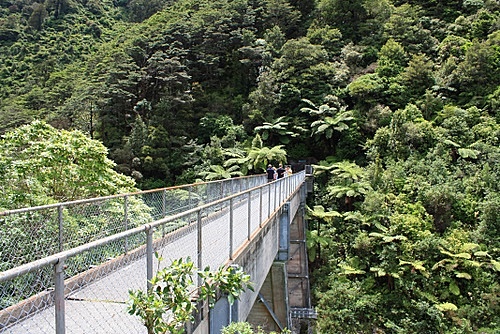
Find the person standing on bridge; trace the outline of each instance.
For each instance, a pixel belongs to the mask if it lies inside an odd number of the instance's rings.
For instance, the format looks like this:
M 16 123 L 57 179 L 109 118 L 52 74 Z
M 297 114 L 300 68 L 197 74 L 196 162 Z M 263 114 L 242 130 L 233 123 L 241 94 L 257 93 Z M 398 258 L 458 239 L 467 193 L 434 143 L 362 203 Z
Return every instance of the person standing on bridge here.
M 269 163 L 267 170 L 266 169 L 267 175 L 267 181 L 270 182 L 274 181 L 275 179 L 275 175 L 276 171 L 274 167 L 270 164 Z
M 280 162 L 279 167 L 276 171 L 277 173 L 277 177 L 278 179 L 283 178 L 285 173 L 285 169 L 284 169 L 282 164 Z

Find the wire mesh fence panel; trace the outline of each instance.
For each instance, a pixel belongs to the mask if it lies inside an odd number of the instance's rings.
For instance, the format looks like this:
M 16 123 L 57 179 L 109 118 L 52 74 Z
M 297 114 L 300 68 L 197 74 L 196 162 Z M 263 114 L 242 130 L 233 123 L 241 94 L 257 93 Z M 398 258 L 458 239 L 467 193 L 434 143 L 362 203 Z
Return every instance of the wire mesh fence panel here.
M 64 245 L 63 249 L 70 249 L 120 232 L 126 229 L 125 214 L 125 200 L 122 198 L 115 198 L 101 201 L 97 201 L 89 203 L 64 207 L 63 214 L 63 230 L 61 233 Z
M 245 193 L 237 193 L 267 182 L 262 176 L 259 181 L 253 178 L 179 187 L 97 199 L 59 204 L 24 212 L 0 213 L 0 223 L 8 229 L 2 229 L 0 253 L 2 257 L 0 280 L 0 333 L 54 333 L 57 326 L 54 303 L 56 291 L 61 291 L 57 284 L 54 258 L 60 255 L 58 266 L 64 265 L 64 315 L 66 332 L 74 333 L 145 333 L 145 329 L 139 320 L 125 313 L 129 289 L 147 289 L 147 253 L 151 250 L 159 255 L 153 262 L 153 272 L 168 266 L 173 260 L 190 258 L 201 269 L 207 266 L 214 270 L 228 261 L 231 256 L 249 237 L 277 208 L 294 186 L 274 182 Z M 29 266 L 34 259 L 44 264 L 32 269 L 22 269 L 22 273 L 14 277 L 11 273 L 20 265 Z M 22 251 L 17 251 L 11 243 L 24 242 Z M 151 231 L 154 243 L 147 246 L 147 231 Z M 230 199 L 221 199 L 235 193 Z M 45 264 L 45 258 L 50 259 L 50 263 Z
M 53 271 L 51 267 L 47 266 L 19 276 L 9 281 L 0 283 L 2 309 L 0 311 L 0 333 L 3 333 L 6 329 L 23 322 L 23 320 L 28 319 L 34 314 L 41 313 L 53 304 L 54 296 Z M 51 327 L 51 334 L 54 330 L 53 317 L 39 322 L 41 327 Z M 39 333 L 36 326 L 28 331 L 23 333 Z
M 232 245 L 233 243 L 233 253 L 236 249 L 236 248 L 247 240 L 248 240 L 248 221 L 247 217 L 248 209 L 248 198 L 247 194 L 243 194 L 235 197 L 232 210 L 233 210 L 232 238 L 233 238 Z
M 202 221 L 201 241 L 202 243 L 202 261 L 200 270 L 208 266 L 213 270 L 217 269 L 221 265 L 230 257 L 230 214 L 229 210 L 225 209 L 219 211 L 215 211 L 211 214 L 207 215 Z M 229 208 L 229 204 L 224 207 Z
M 84 333 L 85 331 L 95 333 L 118 333 L 122 332 L 132 333 L 143 329 L 139 319 L 127 314 L 127 303 L 129 299 L 128 290 L 145 289 L 147 285 L 146 265 L 146 253 L 144 247 L 139 247 L 132 252 L 113 258 L 109 258 L 105 263 L 94 266 L 66 281 L 66 290 L 68 294 L 66 298 L 66 328 L 68 333 Z M 78 255 L 86 258 L 93 259 L 97 253 L 105 253 L 109 247 L 116 247 L 112 243 L 101 246 Z M 68 271 L 71 266 L 71 262 L 79 262 L 72 257 L 68 262 Z M 144 238 L 145 233 L 130 237 Z M 119 240 L 116 244 L 121 244 L 123 240 Z
M 53 308 L 47 308 L 42 310 L 38 313 L 31 313 L 31 316 L 16 324 L 10 327 L 0 328 L 0 333 L 5 334 L 52 334 L 56 332 L 55 325 L 55 312 Z
M 58 213 L 57 209 L 53 208 L 41 211 L 25 212 L 16 215 L 0 217 L 1 234 L 0 241 L 0 270 L 3 271 L 37 260 L 60 251 Z
M 154 248 L 154 252 L 160 257 L 154 259 L 154 270 L 156 271 L 164 268 L 170 265 L 173 261 L 181 258 L 185 260 L 188 258 L 196 263 L 198 250 L 197 249 L 197 213 L 190 213 L 177 220 L 176 227 L 172 230 L 164 237 L 155 241 Z
M 222 182 L 211 182 L 213 183 L 208 183 L 206 189 L 206 203 L 212 202 L 220 199 L 223 198 L 223 189 Z
M 132 224 L 133 227 L 141 225 L 148 222 L 160 219 L 166 216 L 167 212 L 166 211 L 165 190 L 158 191 L 150 192 L 136 194 L 128 197 L 129 207 L 127 211 L 128 219 Z M 143 207 L 134 209 L 134 207 L 141 204 L 147 206 L 147 208 Z
M 48 206 L 44 208 L 17 210 L 10 212 L 0 212 L 0 223 L 2 227 L 0 242 L 1 261 L 0 268 L 3 271 L 55 253 L 59 251 L 72 248 L 167 216 L 176 214 L 203 204 L 218 200 L 229 195 L 260 184 L 264 179 L 260 176 L 254 176 L 207 183 L 203 183 L 126 195 L 97 199 L 77 201 Z
M 261 189 L 257 189 L 255 190 L 250 192 L 250 203 L 248 213 L 248 217 L 250 224 L 250 233 L 252 234 L 258 229 L 261 222 L 261 213 L 260 215 L 262 203 L 261 200 Z

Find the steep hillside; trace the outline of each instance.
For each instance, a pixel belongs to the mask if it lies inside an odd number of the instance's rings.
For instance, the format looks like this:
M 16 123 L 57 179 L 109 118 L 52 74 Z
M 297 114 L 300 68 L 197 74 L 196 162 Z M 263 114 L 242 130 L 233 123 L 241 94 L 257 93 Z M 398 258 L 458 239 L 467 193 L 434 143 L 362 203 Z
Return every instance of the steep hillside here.
M 499 328 L 499 287 L 500 161 L 500 6 L 498 1 L 294 0 L 262 0 L 92 1 L 48 0 L 43 3 L 3 0 L 0 25 L 0 131 L 4 132 L 35 119 L 44 119 L 57 128 L 81 130 L 87 136 L 104 143 L 119 172 L 133 177 L 141 189 L 231 175 L 263 172 L 267 163 L 314 162 L 317 188 L 310 204 L 310 252 L 320 333 L 493 333 Z M 15 182 L 16 171 L 2 182 Z M 0 159 L 0 168 L 8 168 L 8 161 Z

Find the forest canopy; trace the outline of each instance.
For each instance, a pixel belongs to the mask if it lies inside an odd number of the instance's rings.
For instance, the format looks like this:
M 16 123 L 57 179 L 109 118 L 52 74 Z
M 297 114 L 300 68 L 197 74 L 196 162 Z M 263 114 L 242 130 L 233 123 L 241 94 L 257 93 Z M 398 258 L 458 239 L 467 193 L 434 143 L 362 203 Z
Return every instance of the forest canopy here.
M 318 313 L 317 329 L 322 333 L 411 333 L 494 333 L 500 326 L 499 244 L 500 204 L 500 3 L 493 0 L 434 1 L 348 0 L 103 0 L 0 0 L 0 108 L 2 209 L 122 192 L 137 186 L 142 189 L 263 172 L 267 163 L 314 164 L 316 189 L 308 204 L 310 265 Z M 110 183 L 106 189 L 94 186 L 104 178 Z M 61 175 L 70 176 L 56 185 L 53 181 Z

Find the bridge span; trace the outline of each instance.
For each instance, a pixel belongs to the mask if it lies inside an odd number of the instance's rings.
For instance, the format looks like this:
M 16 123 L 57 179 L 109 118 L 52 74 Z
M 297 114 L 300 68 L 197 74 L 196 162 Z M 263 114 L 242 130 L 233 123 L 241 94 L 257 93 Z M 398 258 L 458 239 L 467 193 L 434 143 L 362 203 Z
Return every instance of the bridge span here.
M 220 298 L 213 309 L 201 308 L 194 323 L 186 326 L 187 333 L 219 333 L 222 327 L 236 321 L 247 321 L 264 329 L 277 331 L 287 328 L 297 333 L 305 320 L 315 316 L 310 301 L 305 235 L 304 205 L 310 185 L 305 170 L 269 183 L 263 175 L 183 186 L 10 211 L 0 213 L 1 228 L 9 229 L 10 242 L 15 242 L 16 233 L 32 238 L 32 247 L 9 258 L 2 253 L 2 264 L 0 275 L 0 333 L 12 334 L 23 333 L 148 333 L 138 317 L 127 314 L 128 290 L 148 289 L 148 282 L 158 270 L 170 264 L 173 260 L 188 257 L 196 263 L 198 268 L 238 265 L 250 276 L 256 291 L 246 290 L 237 302 L 230 305 L 225 298 Z M 3 251 L 8 246 L 0 244 Z

